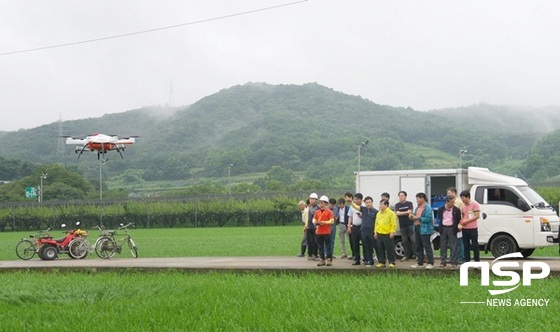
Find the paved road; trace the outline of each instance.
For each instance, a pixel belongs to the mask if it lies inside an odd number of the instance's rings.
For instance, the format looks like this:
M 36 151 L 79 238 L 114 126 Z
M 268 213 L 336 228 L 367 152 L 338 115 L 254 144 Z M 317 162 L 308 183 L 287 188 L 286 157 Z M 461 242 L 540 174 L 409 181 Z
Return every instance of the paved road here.
M 117 257 L 107 260 L 91 257 L 81 260 L 76 260 L 68 258 L 60 258 L 53 261 L 43 261 L 37 258 L 27 261 L 20 260 L 0 261 L 0 270 L 68 270 L 72 271 L 83 270 L 94 271 L 117 270 L 179 270 L 199 272 L 216 271 L 235 271 L 239 272 L 262 271 L 273 271 L 277 272 L 284 271 L 301 273 L 306 272 L 320 272 L 324 273 L 337 272 L 373 273 L 387 271 L 406 271 L 412 273 L 459 273 L 459 270 L 433 268 L 433 270 L 417 270 L 410 267 L 415 262 L 398 262 L 396 269 L 378 269 L 374 267 L 352 266 L 352 261 L 345 259 L 334 259 L 332 267 L 317 267 L 315 261 L 309 261 L 305 258 L 279 256 L 269 257 L 254 257 L 191 257 L 169 258 L 123 258 Z M 554 257 L 537 257 L 518 261 L 520 270 L 523 262 L 539 261 L 547 263 L 551 269 L 551 274 L 560 276 L 560 258 Z M 483 257 L 483 261 L 492 261 Z

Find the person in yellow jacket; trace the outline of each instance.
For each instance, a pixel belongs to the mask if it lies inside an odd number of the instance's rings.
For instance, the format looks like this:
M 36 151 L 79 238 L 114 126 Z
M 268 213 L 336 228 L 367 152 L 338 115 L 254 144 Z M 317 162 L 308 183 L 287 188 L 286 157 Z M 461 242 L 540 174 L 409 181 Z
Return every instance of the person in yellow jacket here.
M 378 268 L 382 268 L 386 266 L 386 257 L 389 262 L 389 268 L 394 268 L 396 259 L 394 240 L 394 236 L 397 230 L 397 217 L 394 211 L 389 208 L 389 202 L 386 198 L 380 201 L 380 208 L 375 220 L 374 237 L 377 241 L 379 263 L 375 266 Z

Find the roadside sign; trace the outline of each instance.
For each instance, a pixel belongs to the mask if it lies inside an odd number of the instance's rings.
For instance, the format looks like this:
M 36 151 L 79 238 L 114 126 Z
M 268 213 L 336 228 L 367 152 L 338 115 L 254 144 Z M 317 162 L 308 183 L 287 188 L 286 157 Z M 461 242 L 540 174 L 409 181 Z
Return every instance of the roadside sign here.
M 34 187 L 26 187 L 25 190 L 25 197 L 28 198 L 32 198 L 34 199 L 38 197 L 38 189 Z

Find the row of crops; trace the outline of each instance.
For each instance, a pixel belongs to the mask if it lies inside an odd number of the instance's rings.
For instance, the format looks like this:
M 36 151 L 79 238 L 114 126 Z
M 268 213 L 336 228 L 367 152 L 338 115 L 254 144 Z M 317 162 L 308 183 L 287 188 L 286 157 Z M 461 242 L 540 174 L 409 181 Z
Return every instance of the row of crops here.
M 283 197 L 269 198 L 241 199 L 224 196 L 211 199 L 201 200 L 182 200 L 170 201 L 134 200 L 106 202 L 63 202 L 36 204 L 17 204 L 0 206 L 0 231 L 23 231 L 56 227 L 62 224 L 72 225 L 79 221 L 83 227 L 93 227 L 100 224 L 113 228 L 121 223 L 134 222 L 137 227 L 151 228 L 174 227 L 203 227 L 283 225 L 299 222 L 300 216 L 297 206 L 298 199 Z

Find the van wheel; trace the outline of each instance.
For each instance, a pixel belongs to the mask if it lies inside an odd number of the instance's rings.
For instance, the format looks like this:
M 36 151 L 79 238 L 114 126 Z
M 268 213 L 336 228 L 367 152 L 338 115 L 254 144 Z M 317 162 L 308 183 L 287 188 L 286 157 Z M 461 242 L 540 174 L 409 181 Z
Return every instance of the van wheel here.
M 397 258 L 400 259 L 404 257 L 405 256 L 405 252 L 401 237 L 395 240 L 395 253 Z
M 521 249 L 520 251 L 524 258 L 527 258 L 532 255 L 535 250 L 534 248 L 532 249 Z
M 503 234 L 498 236 L 492 240 L 490 248 L 492 255 L 496 258 L 500 257 L 504 255 L 516 252 L 518 251 L 517 245 L 515 241 L 512 237 L 508 235 Z

